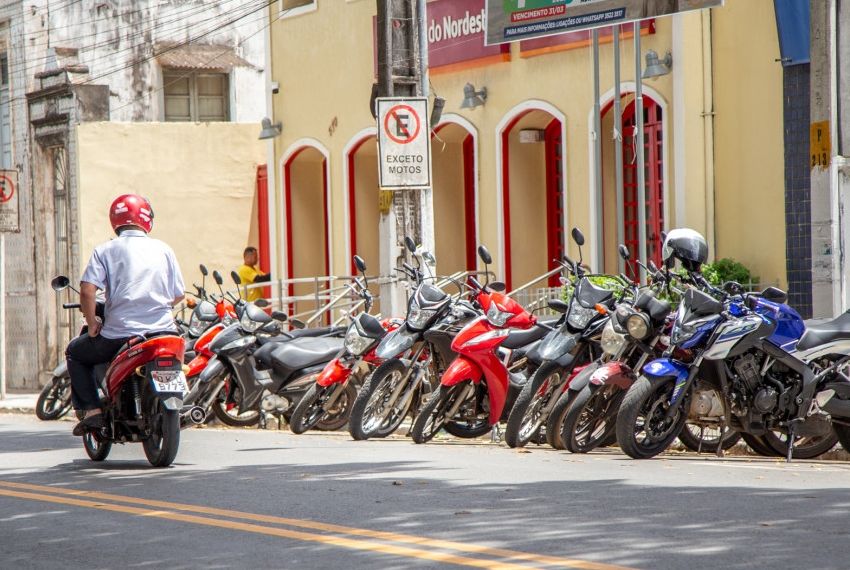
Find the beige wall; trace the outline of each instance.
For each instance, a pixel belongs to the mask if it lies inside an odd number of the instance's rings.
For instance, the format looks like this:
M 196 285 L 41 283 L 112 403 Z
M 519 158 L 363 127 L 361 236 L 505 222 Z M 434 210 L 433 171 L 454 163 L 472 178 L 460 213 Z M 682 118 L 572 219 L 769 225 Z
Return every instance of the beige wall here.
M 435 229 L 436 255 L 439 271 L 444 275 L 466 270 L 466 234 L 464 192 L 464 161 L 463 140 L 469 135 L 462 128 L 452 125 L 441 130 L 438 137 L 432 140 Z
M 652 48 L 661 55 L 674 50 L 674 72 L 645 83 L 648 92 L 666 109 L 666 196 L 668 228 L 686 225 L 706 234 L 720 255 L 734 255 L 755 266 L 765 279 L 784 278 L 784 231 L 782 170 L 781 139 L 781 67 L 773 61 L 779 55 L 771 0 L 727 0 L 725 7 L 706 13 L 694 12 L 656 20 L 656 33 L 642 37 L 642 53 Z M 363 129 L 375 126 L 367 104 L 374 77 L 372 41 L 375 2 L 363 0 L 344 3 L 320 0 L 316 11 L 280 21 L 271 27 L 272 79 L 280 83 L 280 94 L 273 96 L 274 117 L 285 125 L 282 135 L 274 140 L 277 159 L 309 137 L 329 149 L 334 272 L 346 272 L 344 224 L 345 217 L 343 167 L 345 146 Z M 478 130 L 479 241 L 488 245 L 495 258 L 494 270 L 502 276 L 497 195 L 500 170 L 496 152 L 499 127 L 531 101 L 541 101 L 565 117 L 567 229 L 579 225 L 591 241 L 589 116 L 593 105 L 592 60 L 589 47 L 526 58 L 520 56 L 519 44 L 511 44 L 511 61 L 431 76 L 433 91 L 448 100 L 444 112 L 462 116 Z M 740 192 L 743 185 L 757 189 L 753 201 L 766 202 L 768 194 L 777 213 L 765 211 L 758 225 L 771 227 L 759 240 L 738 237 L 743 227 L 727 188 Z M 542 249 L 532 257 L 514 253 L 515 285 L 523 274 L 543 274 L 547 259 Z M 463 86 L 468 82 L 489 91 L 485 107 L 461 110 Z M 613 89 L 613 57 L 611 44 L 601 45 L 601 93 L 607 93 Z M 718 98 L 716 139 L 711 135 L 711 92 L 706 95 L 706 78 L 711 79 L 711 22 L 714 26 L 714 89 Z M 634 84 L 634 51 L 631 39 L 621 42 L 622 82 Z M 711 148 L 717 148 L 717 240 L 714 239 Z M 745 260 L 741 249 L 755 242 L 772 258 L 768 264 L 751 256 Z M 742 140 L 725 149 L 733 125 L 746 132 Z M 545 227 L 545 209 L 536 209 L 532 233 Z M 746 162 L 735 159 L 735 146 L 745 145 Z M 613 162 L 608 162 L 603 179 L 613 181 Z M 569 256 L 578 255 L 574 243 L 565 238 Z M 527 242 L 546 244 L 539 236 L 529 234 Z M 758 96 L 769 88 L 772 94 L 766 103 Z M 606 243 L 607 257 L 614 255 L 614 243 Z M 600 134 L 608 142 L 613 135 L 609 129 Z M 317 69 L 336 70 L 326 75 L 312 72 Z M 439 234 L 441 212 L 434 214 Z M 338 54 L 347 54 L 342 65 Z M 767 144 L 754 144 L 769 137 Z
M 377 149 L 375 139 L 371 139 L 360 147 L 355 157 L 354 162 L 356 234 L 356 251 L 352 252 L 361 256 L 366 261 L 369 275 L 377 275 L 379 271 L 379 207 L 378 200 L 379 194 L 377 163 Z M 340 235 L 338 239 L 344 239 Z M 344 267 L 350 267 L 350 263 Z M 347 269 L 346 274 L 351 270 Z
M 773 4 L 770 0 L 756 0 L 745 2 L 728 2 L 725 9 L 717 11 L 713 19 L 715 103 L 716 244 L 718 257 L 731 257 L 745 264 L 765 283 L 787 287 L 785 261 L 785 235 L 783 109 L 783 73 L 781 64 L 765 64 L 780 57 Z M 740 22 L 749 22 L 748 36 L 756 35 L 773 41 L 751 42 L 742 50 Z
M 81 258 L 87 260 L 93 248 L 113 235 L 108 218 L 108 207 L 113 199 L 122 193 L 137 193 L 150 198 L 156 215 L 152 236 L 168 243 L 175 251 L 187 285 L 200 282 L 199 263 L 206 263 L 210 270 L 217 269 L 226 276 L 242 262 L 242 251 L 251 239 L 256 239 L 254 203 L 257 165 L 265 162 L 265 147 L 257 138 L 257 126 L 252 124 L 219 123 L 197 124 L 169 123 L 113 123 L 86 123 L 76 127 L 78 147 L 79 206 Z

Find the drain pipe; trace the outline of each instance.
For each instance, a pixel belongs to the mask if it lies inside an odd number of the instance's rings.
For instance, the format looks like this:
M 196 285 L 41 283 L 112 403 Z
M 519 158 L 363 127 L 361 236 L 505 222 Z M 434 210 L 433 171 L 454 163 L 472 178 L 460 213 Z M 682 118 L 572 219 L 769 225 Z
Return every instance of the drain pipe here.
M 705 217 L 706 237 L 709 244 L 710 261 L 716 260 L 717 244 L 715 238 L 716 234 L 715 209 L 715 180 L 714 125 L 713 79 L 712 36 L 712 22 L 710 10 L 701 10 L 702 26 L 703 82 L 703 98 L 704 160 L 705 194 Z

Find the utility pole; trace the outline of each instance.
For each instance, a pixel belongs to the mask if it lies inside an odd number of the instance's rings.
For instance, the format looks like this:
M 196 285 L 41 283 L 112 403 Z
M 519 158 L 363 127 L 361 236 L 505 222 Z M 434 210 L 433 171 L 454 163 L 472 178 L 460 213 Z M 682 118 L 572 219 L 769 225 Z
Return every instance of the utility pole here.
M 426 0 L 377 0 L 378 81 L 375 92 L 378 97 L 415 97 L 428 96 L 427 53 L 427 34 L 425 18 Z M 433 251 L 434 247 L 432 190 L 428 188 L 416 190 L 400 190 L 394 192 L 391 211 L 380 218 L 380 269 L 382 275 L 391 275 L 405 255 L 403 243 L 404 237 L 408 236 L 425 249 Z M 403 311 L 405 298 L 401 287 L 384 287 L 381 293 L 383 299 L 389 298 L 394 315 Z

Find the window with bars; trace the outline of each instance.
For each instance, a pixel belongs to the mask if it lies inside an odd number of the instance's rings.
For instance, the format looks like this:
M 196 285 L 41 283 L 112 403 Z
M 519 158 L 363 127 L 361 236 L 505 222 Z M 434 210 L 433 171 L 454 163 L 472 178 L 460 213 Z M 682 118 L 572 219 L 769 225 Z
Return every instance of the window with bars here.
M 164 71 L 163 76 L 165 121 L 174 122 L 222 122 L 229 121 L 229 79 L 227 74 L 223 73 L 194 72 L 176 71 L 172 72 Z

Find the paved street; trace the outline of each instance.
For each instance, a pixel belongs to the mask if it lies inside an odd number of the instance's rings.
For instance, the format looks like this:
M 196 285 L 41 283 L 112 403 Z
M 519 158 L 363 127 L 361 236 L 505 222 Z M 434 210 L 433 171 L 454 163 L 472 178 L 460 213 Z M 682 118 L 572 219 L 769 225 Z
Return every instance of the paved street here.
M 762 568 L 767 567 L 848 568 L 847 483 L 850 465 L 838 462 L 797 462 L 789 466 L 777 461 L 740 457 L 727 459 L 681 454 L 639 463 L 611 451 L 579 457 L 541 447 L 516 452 L 500 444 L 442 441 L 418 447 L 403 439 L 355 443 L 342 434 L 294 436 L 288 432 L 245 430 L 196 429 L 185 432 L 175 467 L 163 470 L 149 469 L 140 445 L 117 446 L 104 464 L 90 463 L 68 422 L 42 423 L 26 415 L 0 415 L 0 566 L 7 568 L 202 568 L 430 568 L 459 566 L 492 568 Z

